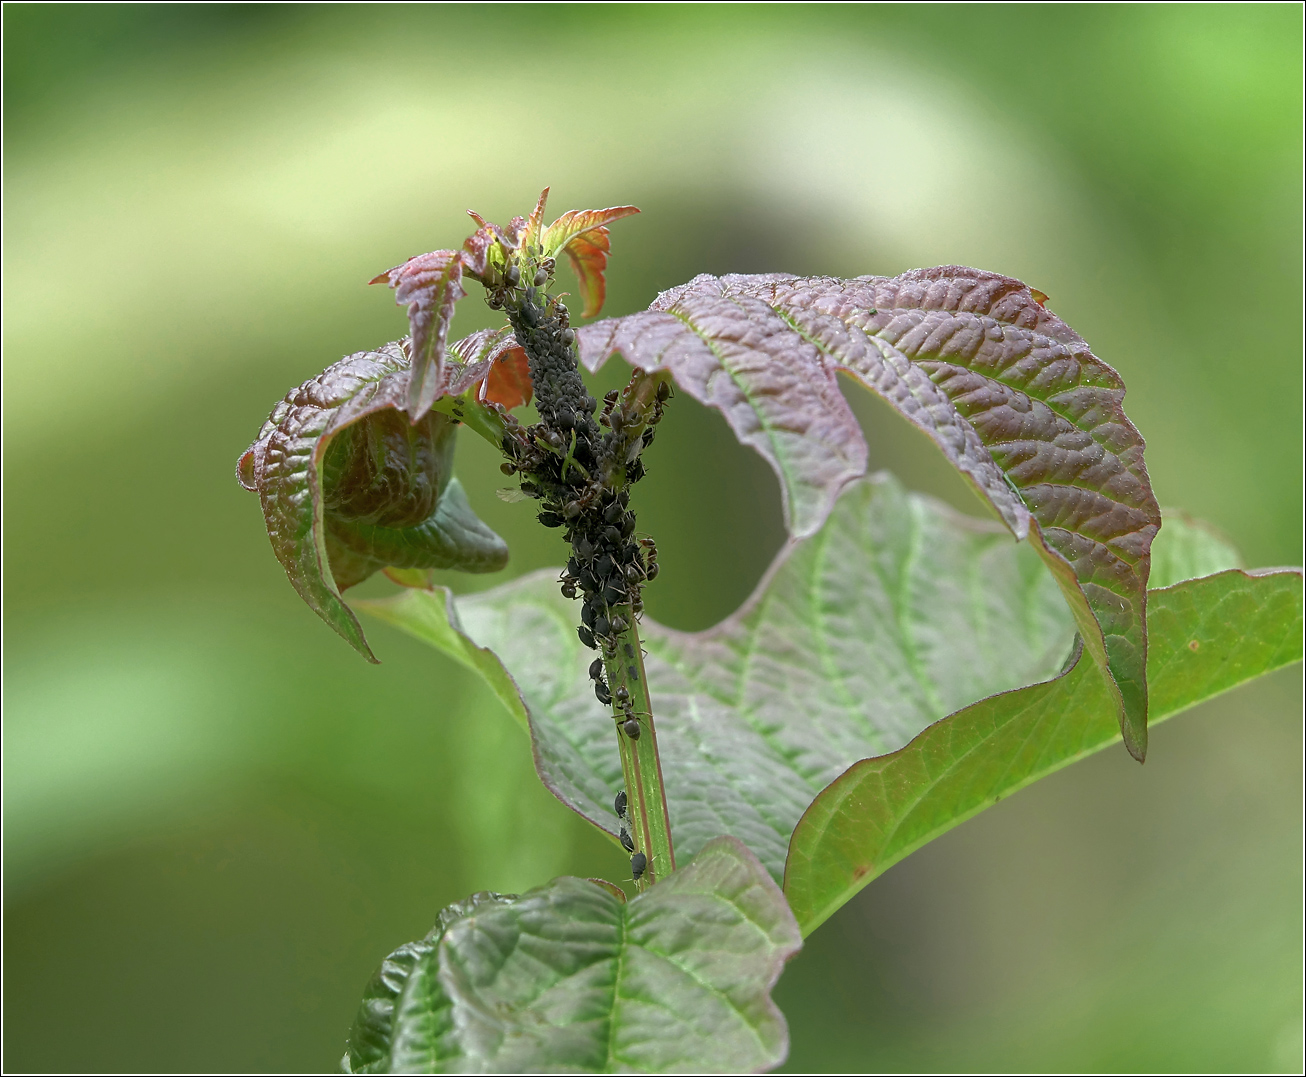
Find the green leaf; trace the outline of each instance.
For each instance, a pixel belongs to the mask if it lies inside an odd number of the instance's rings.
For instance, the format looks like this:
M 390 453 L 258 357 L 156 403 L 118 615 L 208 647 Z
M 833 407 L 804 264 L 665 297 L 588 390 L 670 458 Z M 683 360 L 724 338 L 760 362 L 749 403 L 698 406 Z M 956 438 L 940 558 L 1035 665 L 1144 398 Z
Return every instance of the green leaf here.
M 565 877 L 518 897 L 484 893 L 445 911 L 432 934 L 391 954 L 372 979 L 352 1031 L 345 1063 L 351 1072 L 747 1072 L 773 1067 L 787 1054 L 787 1029 L 769 994 L 785 963 L 801 946 L 797 927 L 779 889 L 750 852 L 733 838 L 721 838 L 704 848 L 694 862 L 628 902 L 606 884 Z
M 1231 543 L 1208 524 L 1178 510 L 1165 509 L 1163 513 L 1164 524 L 1152 548 L 1152 564 L 1149 585 L 1152 590 L 1168 587 L 1176 583 L 1214 574 L 1228 569 L 1245 567 L 1243 560 Z
M 505 543 L 475 516 L 452 472 L 455 430 L 473 408 L 483 424 L 500 413 L 462 397 L 449 398 L 450 415 L 430 411 L 415 424 L 404 413 L 410 363 L 404 341 L 351 355 L 289 393 L 274 409 L 255 441 L 239 460 L 236 476 L 246 488 L 259 493 L 270 541 L 293 586 L 314 611 L 371 662 L 376 660 L 352 611 L 340 593 L 389 565 L 402 569 L 451 568 L 474 572 L 496 571 L 508 561 Z M 456 370 L 450 388 L 462 394 L 489 370 L 493 358 Z
M 806 936 L 876 876 L 926 842 L 1037 779 L 1116 742 L 1118 736 L 1105 686 L 1090 664 L 1081 662 L 1053 681 L 984 700 L 930 727 L 901 751 L 857 763 L 824 790 L 807 811 L 792 836 L 784 889 Z M 1302 572 L 1282 569 L 1261 576 L 1233 570 L 1151 592 L 1149 675 L 1156 722 L 1302 657 Z
M 1150 545 L 1161 521 L 1143 461 L 1143 440 L 1123 412 L 1124 383 L 1071 328 L 1044 307 L 1045 297 L 1012 278 L 963 267 L 946 266 L 885 278 L 801 278 L 783 274 L 699 278 L 660 295 L 649 311 L 584 327 L 578 334 L 582 362 L 595 370 L 614 352 L 646 370 L 667 368 L 684 391 L 723 413 L 741 441 L 758 451 L 778 473 L 790 532 L 801 537 L 816 532 L 843 487 L 866 471 L 866 443 L 837 383 L 839 371 L 850 374 L 926 433 L 1019 539 L 1030 538 L 1064 592 L 1086 646 L 1108 678 L 1127 747 L 1141 762 L 1146 752 L 1146 596 Z
M 998 524 L 966 518 L 927 498 L 907 495 L 886 475 L 849 486 L 817 536 L 789 543 L 741 611 L 705 632 L 679 633 L 644 619 L 647 665 L 676 848 L 689 856 L 718 834 L 731 833 L 749 845 L 776 879 L 783 879 L 795 829 L 817 796 L 858 761 L 892 756 L 929 727 L 927 737 L 944 737 L 951 721 L 938 721 L 983 699 L 1057 676 L 1072 655 L 1073 623 L 1044 565 L 1027 545 L 1014 543 Z M 456 602 L 441 588 L 361 605 L 455 657 L 485 678 L 513 715 L 531 728 L 537 771 L 557 797 L 615 837 L 618 826 L 610 804 L 622 780 L 611 716 L 595 699 L 586 670 L 592 655 L 575 637 L 573 605 L 557 593 L 555 572 L 544 571 Z M 1203 549 L 1204 565 L 1220 567 L 1237 556 L 1183 516 L 1169 517 L 1156 543 L 1160 562 L 1173 567 Z M 1086 714 L 1096 699 L 1104 744 L 1111 743 L 1112 711 L 1105 686 L 1089 663 L 1074 670 Z M 1261 625 L 1231 606 L 1228 633 L 1253 637 Z M 1168 633 L 1151 660 L 1155 670 L 1175 658 Z M 1174 591 L 1153 592 L 1168 626 Z M 968 760 L 957 767 L 959 783 L 971 776 Z M 1180 709 L 1167 694 L 1164 715 Z
M 885 476 L 851 485 L 817 536 L 789 543 L 741 611 L 706 632 L 680 633 L 643 619 L 646 663 L 676 849 L 689 856 L 715 836 L 729 832 L 744 841 L 780 881 L 793 827 L 818 793 L 856 760 L 897 750 L 932 722 L 982 697 L 1051 677 L 1061 668 L 1073 642 L 1074 626 L 1055 585 L 1032 550 L 1014 542 L 1000 525 L 961 516 L 931 499 L 906 495 L 894 480 Z M 576 638 L 574 604 L 559 596 L 555 572 L 544 571 L 452 603 L 444 591 L 415 591 L 359 605 L 438 647 L 482 674 L 513 713 L 528 713 L 538 774 L 559 799 L 615 836 L 618 826 L 611 805 L 622 778 L 612 715 L 596 699 L 586 670 L 593 656 Z

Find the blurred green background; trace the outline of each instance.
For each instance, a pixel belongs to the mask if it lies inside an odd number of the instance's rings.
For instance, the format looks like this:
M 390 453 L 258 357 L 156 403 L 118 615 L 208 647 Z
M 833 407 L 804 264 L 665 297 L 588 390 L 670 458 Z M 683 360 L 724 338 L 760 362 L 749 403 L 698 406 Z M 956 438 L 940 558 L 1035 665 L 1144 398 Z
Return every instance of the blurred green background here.
M 484 689 L 438 655 L 378 624 L 368 629 L 384 665 L 368 667 L 301 604 L 269 551 L 256 501 L 234 483 L 233 464 L 281 394 L 340 356 L 402 334 L 403 313 L 367 278 L 415 253 L 460 241 L 469 207 L 503 221 L 552 183 L 554 210 L 636 202 L 644 215 L 616 224 L 607 314 L 628 313 L 701 270 L 885 275 L 940 262 L 979 265 L 1026 279 L 1124 375 L 1159 498 L 1217 523 L 1256 565 L 1301 562 L 1301 8 L 1281 6 L 169 7 L 4 5 L 5 1066 L 7 1070 L 319 1070 L 336 1066 L 362 985 L 387 950 L 428 930 L 441 906 L 475 889 L 521 890 L 561 873 L 620 875 L 622 857 L 534 782 L 526 742 Z M 1113 750 L 1063 772 L 965 825 L 893 869 L 814 935 L 776 990 L 792 1028 L 791 1070 L 1298 1070 L 1301 1064 L 1301 691 L 1295 667 L 1157 728 L 1145 769 Z M 745 597 L 782 540 L 774 479 L 713 417 L 682 396 L 668 414 L 638 506 L 665 568 L 646 598 L 652 616 L 683 629 L 709 626 Z M 458 451 L 473 503 L 514 548 L 508 572 L 455 583 L 482 587 L 563 557 L 523 505 L 498 502 L 496 459 L 472 437 Z M 873 463 L 976 514 L 980 507 L 901 420 L 862 399 Z M 467 300 L 456 330 L 486 325 L 490 312 Z

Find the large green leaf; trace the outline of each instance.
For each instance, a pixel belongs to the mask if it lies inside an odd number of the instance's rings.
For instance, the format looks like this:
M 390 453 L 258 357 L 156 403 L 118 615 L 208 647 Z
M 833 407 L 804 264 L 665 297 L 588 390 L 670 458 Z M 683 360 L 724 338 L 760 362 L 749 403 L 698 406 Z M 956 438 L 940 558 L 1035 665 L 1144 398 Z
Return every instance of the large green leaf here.
M 519 897 L 484 893 L 447 909 L 427 938 L 400 948 L 384 962 L 367 988 L 344 1062 L 350 1072 L 748 1072 L 773 1067 L 787 1054 L 787 1029 L 769 994 L 786 962 L 801 946 L 797 926 L 777 886 L 751 853 L 735 839 L 721 838 L 703 849 L 694 862 L 627 902 L 613 886 L 563 877 Z
M 1030 539 L 1061 586 L 1086 646 L 1109 680 L 1127 748 L 1140 762 L 1146 753 L 1146 597 L 1150 546 L 1161 520 L 1143 461 L 1143 440 L 1123 412 L 1124 382 L 1072 329 L 1044 307 L 1046 297 L 1011 277 L 946 265 L 889 278 L 801 278 L 788 275 L 701 277 L 660 295 L 647 311 L 585 327 L 578 333 L 582 360 L 594 370 L 615 352 L 644 369 L 666 368 L 687 393 L 722 412 L 740 440 L 760 453 L 779 474 L 789 530 L 798 537 L 816 532 L 844 485 L 865 472 L 867 446 L 837 383 L 839 371 L 850 374 L 926 433 L 1017 537 Z
M 908 746 L 889 755 L 860 761 L 824 790 L 806 812 L 792 837 L 784 891 L 807 935 L 876 876 L 926 842 L 1036 779 L 1116 742 L 1118 736 L 1105 686 L 1091 663 L 1079 662 L 1056 680 L 984 700 L 928 728 Z M 1155 722 L 1302 657 L 1303 578 L 1300 570 L 1277 570 L 1261 575 L 1232 570 L 1151 592 L 1149 677 Z
M 929 499 L 909 495 L 887 475 L 851 485 L 817 536 L 789 542 L 744 608 L 704 633 L 680 633 L 644 619 L 642 629 L 676 849 L 690 856 L 711 838 L 727 832 L 744 840 L 779 881 L 794 825 L 817 794 L 856 760 L 897 750 L 932 722 L 983 697 L 1052 677 L 1070 652 L 1074 628 L 1055 585 L 1027 544 L 1016 544 L 998 524 L 961 516 Z M 451 654 L 485 678 L 516 715 L 528 714 L 539 776 L 561 800 L 614 835 L 619 828 L 611 806 L 622 777 L 612 716 L 596 699 L 586 670 L 593 656 L 576 639 L 574 604 L 559 596 L 555 573 L 545 570 L 485 593 L 452 599 L 438 588 L 359 605 Z
M 905 494 L 893 479 L 883 476 L 850 485 L 817 536 L 789 542 L 744 608 L 704 633 L 681 633 L 644 620 L 647 661 L 675 843 L 688 856 L 718 834 L 731 833 L 747 843 L 777 880 L 784 876 L 793 830 L 821 792 L 858 761 L 889 756 L 929 727 L 932 738 L 950 726 L 943 718 L 983 699 L 1056 676 L 1072 658 L 1073 623 L 1048 572 L 1027 545 L 1014 543 L 998 524 L 960 516 L 930 499 Z M 530 725 L 538 774 L 561 800 L 614 836 L 619 827 L 610 805 L 622 779 L 611 716 L 595 699 L 586 670 L 591 657 L 573 633 L 573 605 L 558 594 L 555 574 L 545 571 L 478 595 L 454 599 L 446 590 L 413 591 L 362 606 L 443 650 L 485 678 L 513 714 Z M 1177 572 L 1184 564 L 1214 571 L 1238 564 L 1237 554 L 1209 533 L 1178 516 L 1169 518 L 1157 544 L 1160 562 Z M 1075 683 L 1096 686 L 1097 721 L 1113 722 L 1106 689 L 1091 663 L 1075 666 Z M 1174 591 L 1155 592 L 1166 619 Z M 1171 660 L 1170 635 L 1152 662 Z M 1203 656 L 1218 664 L 1221 652 L 1212 642 Z M 1232 620 L 1230 634 L 1259 627 Z M 1166 715 L 1180 708 L 1166 695 Z M 1071 753 L 1049 769 L 1079 757 Z

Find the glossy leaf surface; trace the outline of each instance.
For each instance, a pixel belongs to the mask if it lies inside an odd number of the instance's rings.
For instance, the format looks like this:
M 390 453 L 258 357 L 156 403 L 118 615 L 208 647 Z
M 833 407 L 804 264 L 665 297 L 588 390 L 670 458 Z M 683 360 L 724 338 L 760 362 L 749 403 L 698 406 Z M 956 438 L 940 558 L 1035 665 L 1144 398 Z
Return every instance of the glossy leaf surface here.
M 507 545 L 474 515 L 452 471 L 456 418 L 434 411 L 413 425 L 405 413 L 410 363 L 404 341 L 347 357 L 289 393 L 273 411 L 254 443 L 240 458 L 236 475 L 244 486 L 259 493 L 270 541 L 293 586 L 315 612 L 370 661 L 375 660 L 357 620 L 340 593 L 389 565 L 402 569 L 451 568 L 474 572 L 496 571 L 508 561 Z M 459 367 L 450 387 L 465 392 L 490 368 L 484 359 L 477 366 Z M 457 419 L 480 405 L 454 397 L 448 402 Z
M 1090 663 L 1081 661 L 1055 680 L 984 700 L 928 728 L 908 746 L 893 754 L 859 762 L 819 795 L 795 830 L 786 871 L 785 892 L 807 935 L 872 879 L 931 839 L 1042 776 L 1116 742 L 1118 736 L 1105 687 Z M 1151 592 L 1153 643 L 1148 661 L 1156 722 L 1302 657 L 1302 573 L 1285 569 L 1258 576 L 1232 569 Z
M 701 277 L 660 295 L 648 311 L 587 326 L 579 332 L 582 361 L 595 370 L 614 352 L 645 369 L 668 368 L 681 388 L 724 415 L 741 442 L 757 450 L 778 473 L 790 533 L 807 536 L 818 530 L 842 488 L 866 471 L 866 443 L 837 383 L 841 370 L 874 391 L 930 437 L 1018 538 L 1030 537 L 1062 588 L 1087 647 L 1112 684 L 1127 745 L 1140 761 L 1146 752 L 1145 610 L 1150 546 L 1161 520 L 1143 462 L 1143 440 L 1123 412 L 1124 383 L 1027 286 L 1009 277 L 950 265 L 893 278 L 802 278 L 784 275 Z
M 749 851 L 734 839 L 722 838 L 705 847 L 693 863 L 627 902 L 606 885 L 565 877 L 520 896 L 482 894 L 447 909 L 430 935 L 393 953 L 373 977 L 351 1035 L 346 1063 L 351 1072 L 745 1072 L 776 1066 L 787 1054 L 787 1029 L 769 994 L 785 962 L 801 945 L 797 926 L 777 886 Z
M 718 833 L 743 839 L 779 881 L 794 825 L 818 793 L 856 760 L 897 750 L 932 722 L 987 695 L 1046 679 L 1058 672 L 1071 648 L 1074 628 L 1055 585 L 1028 545 L 1016 544 L 998 524 L 964 517 L 929 499 L 908 495 L 888 476 L 852 485 L 816 537 L 790 542 L 742 610 L 704 633 L 677 633 L 645 618 L 642 629 L 676 849 L 689 856 Z M 457 624 L 451 628 L 445 593 L 415 591 L 362 605 L 475 668 L 507 703 L 519 690 L 532 728 L 537 771 L 559 798 L 615 836 L 618 827 L 610 805 L 622 779 L 612 718 L 596 699 L 586 670 L 593 656 L 576 638 L 574 604 L 559 596 L 555 573 L 544 571 L 453 603 Z M 507 668 L 494 669 L 482 648 L 489 648 Z

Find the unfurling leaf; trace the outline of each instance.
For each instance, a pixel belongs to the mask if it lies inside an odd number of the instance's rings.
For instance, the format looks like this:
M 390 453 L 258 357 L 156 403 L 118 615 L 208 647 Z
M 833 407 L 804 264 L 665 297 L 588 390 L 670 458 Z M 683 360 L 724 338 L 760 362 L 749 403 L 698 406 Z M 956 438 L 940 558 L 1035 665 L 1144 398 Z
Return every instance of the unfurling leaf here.
M 460 252 L 441 250 L 418 256 L 374 278 L 369 283 L 387 282 L 395 292 L 396 303 L 407 308 L 410 328 L 412 364 L 407 376 L 406 408 L 413 424 L 418 422 L 445 391 L 445 362 L 447 334 L 456 301 L 467 294 L 462 286 L 463 261 Z
M 410 363 L 404 342 L 347 357 L 292 391 L 277 405 L 255 441 L 240 459 L 237 474 L 245 488 L 259 492 L 271 545 L 297 591 L 315 612 L 370 661 L 376 660 L 341 592 L 388 566 L 404 569 L 449 568 L 482 573 L 502 568 L 509 556 L 505 543 L 474 515 L 451 468 L 457 419 L 436 411 L 414 424 L 404 415 Z M 450 387 L 464 391 L 489 368 L 484 362 L 475 368 L 459 368 Z M 460 413 L 484 406 L 454 398 L 450 409 Z
M 593 317 L 601 311 L 606 295 L 605 273 L 610 246 L 610 234 L 606 223 L 640 212 L 635 206 L 621 206 L 601 210 L 569 211 L 548 227 L 541 242 L 547 257 L 560 252 L 566 253 L 577 276 L 583 303 L 582 317 Z
M 668 368 L 682 390 L 723 413 L 739 439 L 765 457 L 780 477 L 787 524 L 796 537 L 818 530 L 844 486 L 864 473 L 868 454 L 859 426 L 839 389 L 837 375 L 845 371 L 883 398 L 930 437 L 1019 540 L 1028 537 L 1052 570 L 1088 649 L 1108 681 L 1127 748 L 1140 761 L 1146 753 L 1146 597 L 1150 547 L 1161 521 L 1143 461 L 1143 440 L 1123 412 L 1124 386 L 1117 374 L 1019 280 L 954 266 L 908 272 L 897 278 L 802 278 L 784 275 L 701 277 L 659 296 L 648 311 L 583 327 L 578 333 L 582 361 L 595 370 L 614 352 L 646 370 Z
M 1036 777 L 1114 742 L 1115 717 L 1105 685 L 1085 662 L 1064 682 L 1064 710 L 987 748 L 952 724 L 1016 689 L 1055 678 L 1071 656 L 1075 625 L 1050 574 L 1030 546 L 1014 543 L 999 524 L 961 516 L 929 499 L 907 494 L 884 476 L 851 484 L 817 535 L 788 543 L 741 611 L 709 630 L 683 634 L 643 620 L 646 664 L 677 851 L 690 855 L 717 834 L 732 833 L 750 847 L 777 880 L 785 877 L 795 826 L 847 771 L 889 759 L 910 759 L 918 744 L 936 745 L 926 764 L 898 767 L 893 803 L 929 802 L 928 823 L 898 857 Z M 482 676 L 517 720 L 531 728 L 537 771 L 558 798 L 615 837 L 618 825 L 610 805 L 624 778 L 611 750 L 612 718 L 595 699 L 586 669 L 593 656 L 575 637 L 573 605 L 557 593 L 556 572 L 542 571 L 485 593 L 453 599 L 443 587 L 361 605 L 442 650 Z M 1228 605 L 1224 637 L 1211 636 L 1194 652 L 1188 612 L 1170 627 L 1188 584 L 1153 594 L 1161 627 L 1149 661 L 1154 676 L 1199 654 L 1201 667 L 1186 689 L 1165 689 L 1163 718 L 1294 658 L 1289 617 L 1265 636 L 1282 641 L 1262 664 L 1227 661 L 1266 625 L 1243 600 Z M 1182 517 L 1168 518 L 1157 544 L 1162 563 L 1174 564 L 1198 541 Z M 1219 570 L 1238 562 L 1232 549 L 1207 546 L 1203 567 Z M 831 878 L 869 862 L 862 858 L 821 867 Z M 978 803 L 934 797 L 939 790 L 974 790 Z M 1228 594 L 1218 589 L 1199 615 L 1208 619 Z M 1211 681 L 1222 668 L 1236 671 L 1229 679 Z M 788 885 L 800 885 L 791 865 Z
M 515 217 L 505 230 L 469 210 L 479 227 L 458 250 L 440 250 L 420 255 L 373 278 L 369 284 L 388 283 L 395 292 L 396 303 L 407 308 L 413 359 L 406 392 L 406 407 L 411 421 L 417 423 L 449 389 L 446 381 L 447 335 L 456 302 L 467 294 L 462 285 L 464 273 L 492 289 L 504 285 L 503 273 L 523 249 L 532 266 L 567 252 L 579 279 L 586 318 L 601 310 L 605 293 L 604 272 L 611 243 L 606 223 L 639 212 L 634 206 L 568 212 L 545 229 L 543 216 L 549 192 L 546 186 L 528 218 Z M 492 371 L 481 399 L 511 408 L 530 401 L 529 379 L 524 352 L 505 357 L 503 366 Z
M 769 996 L 786 960 L 802 946 L 796 925 L 780 891 L 751 853 L 736 840 L 723 837 L 704 848 L 694 862 L 628 902 L 608 883 L 564 877 L 520 896 L 483 893 L 444 910 L 437 926 L 424 940 L 401 947 L 384 962 L 367 987 L 344 1060 L 348 1072 L 748 1072 L 769 1068 L 784 1060 L 789 1042 L 784 1019 Z

